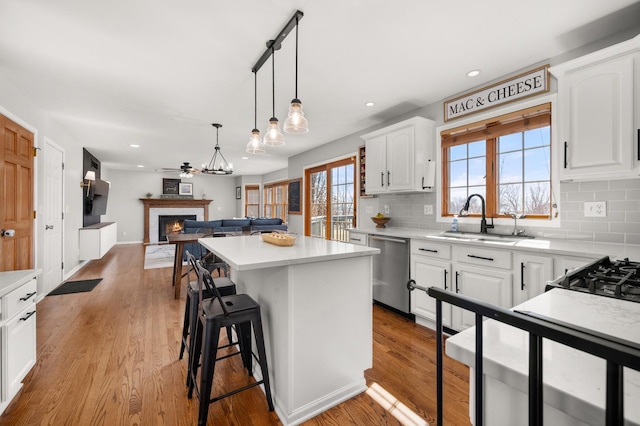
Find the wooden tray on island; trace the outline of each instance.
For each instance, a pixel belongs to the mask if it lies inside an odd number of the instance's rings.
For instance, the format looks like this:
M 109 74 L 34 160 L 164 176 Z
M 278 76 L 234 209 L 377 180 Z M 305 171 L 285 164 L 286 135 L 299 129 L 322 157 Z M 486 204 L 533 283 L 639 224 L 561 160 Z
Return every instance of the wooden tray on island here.
M 262 240 L 268 243 L 279 246 L 292 246 L 295 242 L 296 236 L 292 235 L 275 233 L 264 233 L 260 235 L 262 236 Z

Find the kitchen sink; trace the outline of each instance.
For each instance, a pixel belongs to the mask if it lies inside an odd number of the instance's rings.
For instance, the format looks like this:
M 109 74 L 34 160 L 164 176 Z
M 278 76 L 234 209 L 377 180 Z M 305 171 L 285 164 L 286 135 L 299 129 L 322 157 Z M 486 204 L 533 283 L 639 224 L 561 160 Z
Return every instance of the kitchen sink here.
M 533 236 L 519 236 L 495 234 L 485 234 L 477 232 L 461 232 L 445 231 L 440 234 L 429 236 L 433 238 L 451 239 L 463 241 L 480 241 L 493 242 L 505 244 L 514 244 L 525 239 L 533 239 Z

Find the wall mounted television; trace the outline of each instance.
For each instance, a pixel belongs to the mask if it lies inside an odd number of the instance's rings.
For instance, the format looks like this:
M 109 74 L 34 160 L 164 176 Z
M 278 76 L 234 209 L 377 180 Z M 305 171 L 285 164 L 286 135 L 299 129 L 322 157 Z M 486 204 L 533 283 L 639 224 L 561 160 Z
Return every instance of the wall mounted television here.
M 107 207 L 110 184 L 109 182 L 98 179 L 94 181 L 93 186 L 91 193 L 91 198 L 87 201 L 90 205 L 90 214 L 95 216 L 100 215 L 105 215 L 107 211 Z

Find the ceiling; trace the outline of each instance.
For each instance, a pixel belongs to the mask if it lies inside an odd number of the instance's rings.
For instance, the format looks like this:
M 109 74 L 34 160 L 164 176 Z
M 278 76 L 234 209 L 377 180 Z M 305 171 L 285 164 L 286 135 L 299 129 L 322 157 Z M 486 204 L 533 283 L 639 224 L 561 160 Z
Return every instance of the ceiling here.
M 177 167 L 186 160 L 196 167 L 211 160 L 216 136 L 212 123 L 222 123 L 219 138 L 222 153 L 234 166 L 235 174 L 263 174 L 287 167 L 287 158 L 483 84 L 637 24 L 640 9 L 638 0 L 541 0 L 526 3 L 509 0 L 473 0 L 443 1 L 409 0 L 278 0 L 193 0 L 188 2 L 141 0 L 114 0 L 106 2 L 32 0 L 28 1 L 0 0 L 0 73 L 26 97 L 60 123 L 62 127 L 110 169 L 154 171 L 164 167 Z M 254 75 L 251 68 L 297 9 L 305 14 L 299 25 L 298 94 L 311 127 L 305 135 L 285 135 L 286 146 L 268 149 L 264 156 L 244 153 L 254 122 Z M 289 103 L 295 94 L 295 35 L 290 34 L 275 55 L 275 114 L 283 124 Z M 257 72 L 258 127 L 263 133 L 272 114 L 271 59 Z M 465 75 L 474 68 L 483 72 L 473 79 Z M 374 107 L 364 107 L 368 101 L 376 102 Z

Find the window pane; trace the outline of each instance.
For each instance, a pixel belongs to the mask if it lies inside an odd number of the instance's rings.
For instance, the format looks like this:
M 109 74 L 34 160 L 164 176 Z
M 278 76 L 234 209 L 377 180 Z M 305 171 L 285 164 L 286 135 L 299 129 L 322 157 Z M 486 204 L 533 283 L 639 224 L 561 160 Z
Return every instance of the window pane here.
M 484 157 L 469 159 L 469 178 L 468 185 L 484 185 L 486 177 L 486 158 Z
M 548 182 L 538 182 L 525 184 L 525 214 L 550 215 L 550 183 Z
M 525 150 L 525 173 L 524 180 L 527 182 L 534 181 L 549 180 L 550 174 L 550 150 L 548 146 L 541 148 Z
M 522 182 L 523 177 L 522 164 L 522 150 L 499 155 L 498 178 L 498 183 L 501 184 L 507 183 Z
M 467 198 L 467 187 L 463 188 L 451 188 L 449 191 L 449 214 L 457 214 L 462 208 Z
M 449 183 L 451 187 L 458 187 L 467 186 L 467 161 L 456 161 L 450 163 L 449 170 Z
M 247 216 L 252 217 L 257 217 L 259 213 L 259 209 L 258 206 L 247 206 Z
M 453 146 L 449 148 L 449 160 L 452 161 L 458 160 L 462 159 L 467 158 L 467 145 L 465 144 L 466 145 L 461 145 Z
M 482 140 L 482 141 L 473 142 L 469 143 L 469 158 L 473 157 L 484 156 L 486 155 L 486 141 Z
M 521 150 L 522 148 L 522 133 L 516 133 L 499 137 L 499 152 L 502 153 L 510 151 Z
M 523 185 L 519 183 L 517 184 L 499 185 L 499 213 L 522 213 L 523 211 L 522 205 L 523 199 Z
M 550 145 L 550 127 L 546 126 L 541 128 L 530 130 L 524 132 L 524 140 L 525 148 L 529 148 L 542 146 L 546 146 Z

